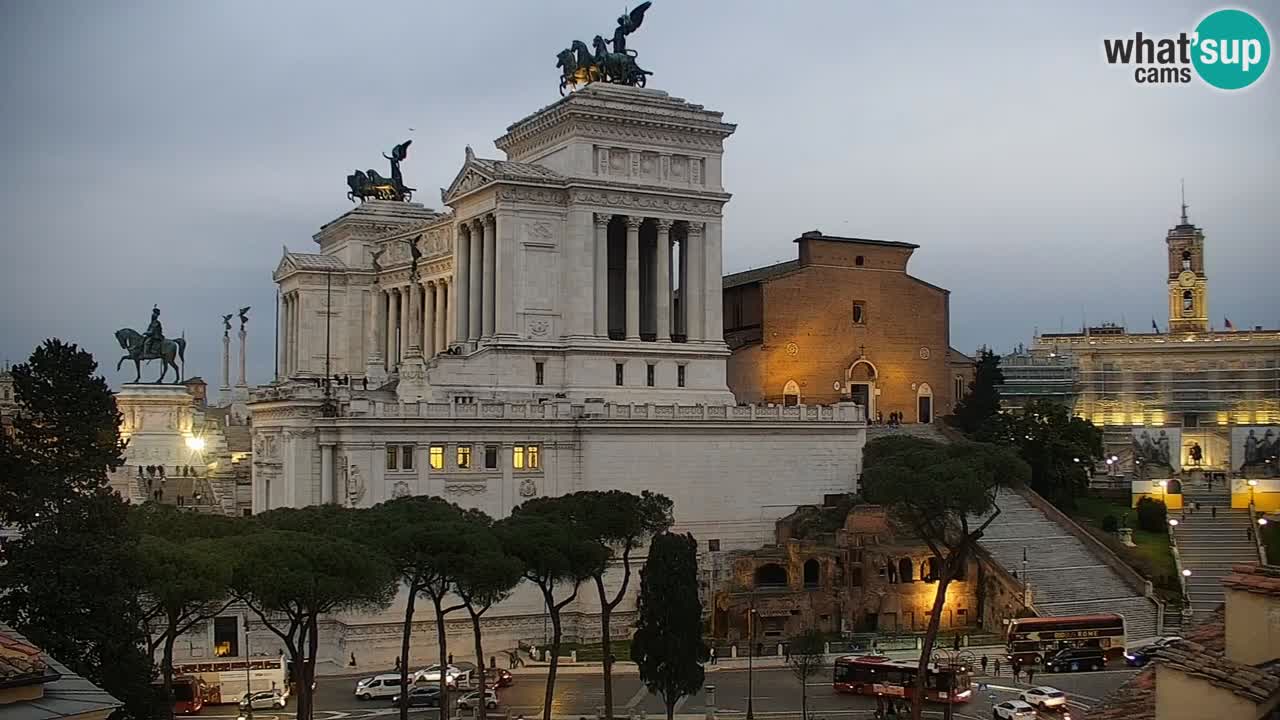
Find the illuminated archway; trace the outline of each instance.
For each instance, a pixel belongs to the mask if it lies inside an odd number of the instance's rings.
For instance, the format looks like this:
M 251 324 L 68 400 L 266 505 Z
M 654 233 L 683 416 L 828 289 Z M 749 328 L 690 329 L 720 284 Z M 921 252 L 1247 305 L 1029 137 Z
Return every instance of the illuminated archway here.
M 784 406 L 794 406 L 800 404 L 800 388 L 798 383 L 794 380 L 788 380 L 783 389 L 783 402 Z
M 928 383 L 922 383 L 918 386 L 917 393 L 917 422 L 927 424 L 932 422 L 934 414 L 933 399 L 932 389 Z
M 873 363 L 864 358 L 859 358 L 846 371 L 846 386 L 848 398 L 866 409 L 866 416 L 869 421 L 876 419 L 876 385 L 878 377 L 878 370 Z

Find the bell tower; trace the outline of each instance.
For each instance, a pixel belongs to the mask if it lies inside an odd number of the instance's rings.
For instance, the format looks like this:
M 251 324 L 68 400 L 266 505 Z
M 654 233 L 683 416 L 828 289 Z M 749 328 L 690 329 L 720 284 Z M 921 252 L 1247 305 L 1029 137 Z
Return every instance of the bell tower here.
M 1181 222 L 1167 233 L 1169 312 L 1168 333 L 1208 332 L 1207 284 L 1203 256 L 1204 236 L 1202 230 L 1189 223 L 1184 191 L 1182 206 Z

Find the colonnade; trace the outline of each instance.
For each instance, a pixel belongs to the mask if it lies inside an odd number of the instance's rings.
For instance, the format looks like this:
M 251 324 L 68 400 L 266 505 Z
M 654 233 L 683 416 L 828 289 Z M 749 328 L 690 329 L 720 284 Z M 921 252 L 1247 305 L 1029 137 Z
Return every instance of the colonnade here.
M 447 276 L 414 283 L 373 289 L 371 301 L 368 305 L 370 314 L 367 343 L 372 353 L 380 355 L 387 370 L 392 371 L 410 356 L 423 356 L 429 358 L 448 349 L 453 337 L 453 325 L 449 310 L 453 303 L 453 284 Z

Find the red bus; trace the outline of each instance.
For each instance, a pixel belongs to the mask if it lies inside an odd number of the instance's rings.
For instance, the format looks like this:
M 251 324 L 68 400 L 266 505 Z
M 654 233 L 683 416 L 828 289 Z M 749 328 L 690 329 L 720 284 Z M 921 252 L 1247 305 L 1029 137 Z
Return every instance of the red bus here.
M 1010 621 L 1007 630 L 1007 657 L 1011 660 L 1016 659 L 1023 664 L 1040 664 L 1048 656 L 1061 649 L 1077 647 L 1097 647 L 1108 661 L 1117 659 L 1123 654 L 1126 644 L 1125 624 L 1123 616 L 1116 614 L 1087 615 L 1028 618 L 1021 618 Z
M 200 713 L 204 706 L 207 689 L 205 684 L 200 678 L 192 676 L 177 676 L 172 679 L 173 711 L 175 715 L 187 715 Z M 154 683 L 153 688 L 162 691 L 163 683 Z
M 914 661 L 892 660 L 885 656 L 869 655 L 865 656 L 846 656 L 834 660 L 833 687 L 836 692 L 912 699 L 919 664 Z M 971 697 L 971 668 L 964 666 L 950 666 L 931 663 L 927 667 L 925 685 L 925 700 L 951 704 L 968 702 Z

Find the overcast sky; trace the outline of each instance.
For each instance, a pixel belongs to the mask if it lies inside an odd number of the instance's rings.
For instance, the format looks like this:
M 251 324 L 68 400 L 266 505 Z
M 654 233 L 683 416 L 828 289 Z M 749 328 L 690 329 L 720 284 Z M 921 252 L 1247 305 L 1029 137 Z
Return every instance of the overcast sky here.
M 725 272 L 794 258 L 792 239 L 805 230 L 919 243 L 910 272 L 952 291 L 952 343 L 966 352 L 983 343 L 1007 350 L 1042 330 L 1124 320 L 1137 331 L 1166 316 L 1163 235 L 1178 220 L 1178 179 L 1185 177 L 1192 218 L 1205 232 L 1213 324 L 1280 325 L 1277 234 L 1280 223 L 1280 93 L 1275 66 L 1250 90 L 1227 95 L 1202 85 L 1138 86 L 1130 70 L 1104 64 L 1102 38 L 1188 32 L 1217 2 L 1077 3 L 700 2 L 657 0 L 631 42 L 655 87 L 719 110 L 740 127 L 725 148 Z M 121 355 L 111 333 L 122 325 L 144 330 L 152 304 L 160 304 L 167 334 L 189 339 L 188 371 L 217 384 L 221 315 L 251 304 L 250 381 L 266 382 L 272 370 L 274 288 L 270 277 L 284 246 L 311 252 L 316 228 L 347 209 L 345 176 L 355 168 L 385 167 L 380 153 L 407 137 L 414 141 L 405 176 L 430 206 L 454 176 L 469 142 L 481 156 L 499 157 L 492 144 L 509 123 L 558 98 L 555 54 L 573 41 L 609 32 L 623 5 L 577 0 L 362 2 L 0 2 L 0 305 L 0 357 L 18 363 L 47 335 L 81 343 L 109 367 Z M 1249 6 L 1276 33 L 1280 18 L 1275 3 Z

